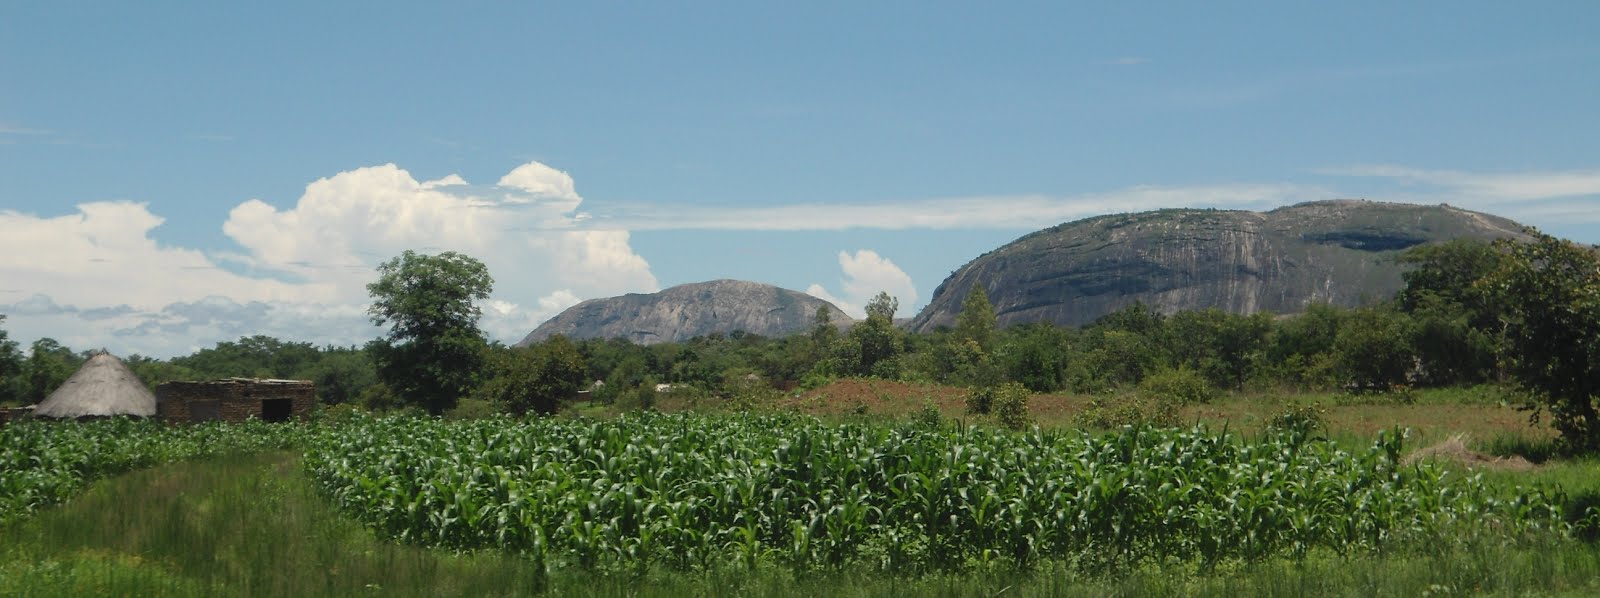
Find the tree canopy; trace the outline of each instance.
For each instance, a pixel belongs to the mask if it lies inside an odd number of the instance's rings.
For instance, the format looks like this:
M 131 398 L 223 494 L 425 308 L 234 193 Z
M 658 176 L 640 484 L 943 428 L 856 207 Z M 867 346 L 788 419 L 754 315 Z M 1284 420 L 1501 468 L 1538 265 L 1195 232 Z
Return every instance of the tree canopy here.
M 1600 257 L 1594 249 L 1542 234 L 1529 243 L 1502 239 L 1496 246 L 1506 257 L 1499 270 L 1476 282 L 1505 306 L 1504 321 L 1508 351 L 1504 359 L 1518 383 L 1536 397 L 1535 407 L 1548 411 L 1552 424 L 1571 448 L 1581 451 L 1600 450 L 1600 421 L 1595 400 L 1600 399 Z
M 433 414 L 442 414 L 473 388 L 487 342 L 476 325 L 482 313 L 475 301 L 487 298 L 494 284 L 485 265 L 473 258 L 452 251 L 430 256 L 409 250 L 383 264 L 378 268 L 379 279 L 366 287 L 373 300 L 368 312 L 375 324 L 391 326 L 389 333 L 370 346 L 380 379 L 406 404 L 423 408 Z

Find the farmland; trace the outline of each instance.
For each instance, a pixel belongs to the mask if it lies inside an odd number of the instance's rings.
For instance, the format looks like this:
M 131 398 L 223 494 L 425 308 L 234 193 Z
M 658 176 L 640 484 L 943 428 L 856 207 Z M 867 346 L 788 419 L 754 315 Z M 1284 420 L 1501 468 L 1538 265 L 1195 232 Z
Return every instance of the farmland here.
M 46 479 L 38 506 L 83 493 L 58 508 L 11 508 L 0 588 L 12 593 L 248 593 L 342 595 L 377 587 L 398 594 L 473 593 L 784 595 L 800 587 L 819 594 L 893 595 L 916 587 L 920 593 L 1052 595 L 1113 592 L 1274 593 L 1389 591 L 1412 594 L 1433 587 L 1587 593 L 1600 553 L 1577 540 L 1563 509 L 1590 469 L 1581 462 L 1543 467 L 1546 473 L 1478 475 L 1447 464 L 1402 465 L 1407 446 L 1392 432 L 1353 446 L 1291 429 L 1237 434 L 1205 429 L 1131 429 L 1094 434 L 1061 427 L 1015 433 L 993 427 L 877 419 L 834 423 L 793 415 L 646 414 L 607 419 L 555 418 L 465 420 L 358 416 L 306 426 L 207 426 L 172 428 L 117 421 L 49 426 L 22 423 L 4 428 L 6 446 L 57 457 L 26 462 L 9 451 L 3 480 L 9 490 Z
M 956 569 L 997 560 L 1022 570 L 1041 560 L 1071 561 L 1093 571 L 1180 557 L 1207 569 L 1227 560 L 1252 560 L 1319 549 L 1360 552 L 1477 533 L 1561 533 L 1560 496 L 1534 492 L 1499 498 L 1474 479 L 1457 479 L 1432 466 L 1400 467 L 1401 440 L 1391 432 L 1364 451 L 1349 452 L 1291 429 L 1248 441 L 1206 432 L 1131 428 L 1095 438 L 1079 432 L 1012 433 L 981 428 L 933 429 L 863 425 L 830 426 L 793 417 L 705 418 L 645 415 L 604 422 L 543 420 L 454 423 L 393 419 L 364 421 L 337 437 L 325 436 L 307 453 L 307 472 L 340 506 L 391 538 L 460 549 L 495 547 L 525 553 L 536 563 L 597 569 L 704 569 L 715 563 L 740 561 L 753 568 L 769 558 L 800 570 L 866 565 L 898 573 Z

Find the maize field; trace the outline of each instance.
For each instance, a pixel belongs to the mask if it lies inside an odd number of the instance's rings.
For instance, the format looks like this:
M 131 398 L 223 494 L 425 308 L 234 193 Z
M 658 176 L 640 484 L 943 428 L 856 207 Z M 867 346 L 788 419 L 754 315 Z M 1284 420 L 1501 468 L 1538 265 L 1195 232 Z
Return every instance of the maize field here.
M 897 572 L 953 570 L 986 563 L 1027 568 L 1049 559 L 1093 570 L 1175 559 L 1208 567 L 1223 562 L 1328 550 L 1344 553 L 1379 551 L 1477 537 L 1513 538 L 1565 533 L 1559 491 L 1493 492 L 1475 478 L 1458 476 L 1432 466 L 1400 466 L 1400 435 L 1384 434 L 1368 450 L 1350 451 L 1294 431 L 1250 439 L 1205 431 L 1128 428 L 1102 437 L 1071 431 L 1011 432 L 974 427 L 933 429 L 877 424 L 831 425 L 797 416 L 716 417 L 644 414 L 606 421 L 539 419 L 453 422 L 405 418 L 357 419 L 313 435 L 303 464 L 312 481 L 342 509 L 389 538 L 461 550 L 485 548 L 516 551 L 547 567 L 575 566 L 595 570 L 641 570 L 658 565 L 681 570 L 770 562 L 801 570 L 858 566 Z
M 67 500 L 89 481 L 121 472 L 195 457 L 301 446 L 307 431 L 305 426 L 252 422 L 241 424 L 220 423 L 194 426 L 174 427 L 155 422 L 116 418 L 81 422 L 20 421 L 0 428 L 0 525 L 22 517 L 39 508 Z

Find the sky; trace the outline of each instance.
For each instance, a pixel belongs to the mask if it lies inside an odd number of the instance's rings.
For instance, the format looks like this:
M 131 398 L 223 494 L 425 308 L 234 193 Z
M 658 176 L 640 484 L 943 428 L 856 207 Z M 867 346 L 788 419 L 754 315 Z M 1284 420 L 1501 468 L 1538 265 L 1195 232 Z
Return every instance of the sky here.
M 53 338 L 71 348 L 170 358 L 255 333 L 322 346 L 361 344 L 382 334 L 366 313 L 376 265 L 407 250 L 461 252 L 485 262 L 496 283 L 481 324 L 492 339 L 511 343 L 576 301 L 722 278 L 753 280 L 816 294 L 855 314 L 879 290 L 897 296 L 903 318 L 923 307 L 940 281 L 970 260 L 1033 230 L 1098 214 L 1176 207 L 1262 209 L 1334 197 L 1453 205 L 1502 215 L 1576 241 L 1600 243 L 1600 2 L 1264 2 L 988 3 L 819 1 L 794 3 L 0 2 L 0 314 L 13 341 Z

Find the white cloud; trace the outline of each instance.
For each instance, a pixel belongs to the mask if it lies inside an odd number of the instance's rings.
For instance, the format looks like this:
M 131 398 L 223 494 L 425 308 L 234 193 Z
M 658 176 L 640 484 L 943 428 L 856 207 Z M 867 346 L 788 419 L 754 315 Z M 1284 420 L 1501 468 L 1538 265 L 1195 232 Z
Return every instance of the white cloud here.
M 818 283 L 807 287 L 807 293 L 830 302 L 852 317 L 860 319 L 865 316 L 865 305 L 880 292 L 886 292 L 897 299 L 901 308 L 896 317 L 905 317 L 913 306 L 917 305 L 918 295 L 910 276 L 888 259 L 869 249 L 861 249 L 852 254 L 842 250 L 837 254 L 842 273 L 842 291 L 837 296 Z
M 152 309 L 176 301 L 201 297 L 221 289 L 253 299 L 325 301 L 333 298 L 333 288 L 323 284 L 290 284 L 274 280 L 242 276 L 217 267 L 216 263 L 200 251 L 162 246 L 149 236 L 164 220 L 149 212 L 146 204 L 121 201 L 79 204 L 77 213 L 48 219 L 12 211 L 0 212 L 0 262 L 0 277 L 8 288 L 48 296 L 62 303 L 93 306 L 125 304 Z
M 1319 173 L 1340 176 L 1386 178 L 1410 183 L 1442 187 L 1471 198 L 1501 201 L 1523 201 L 1592 196 L 1600 196 L 1600 170 L 1558 171 L 1508 173 L 1478 173 L 1448 170 L 1427 170 L 1394 165 L 1363 165 L 1347 167 L 1319 169 Z
M 497 184 L 502 187 L 521 189 L 533 194 L 563 199 L 577 200 L 573 179 L 566 173 L 538 162 L 530 162 L 515 169 L 500 179 Z
M 595 227 L 611 226 L 627 230 L 752 230 L 787 231 L 866 229 L 904 230 L 913 229 L 1007 229 L 1030 230 L 1053 224 L 1101 214 L 1175 207 L 1220 207 L 1260 209 L 1337 196 L 1333 191 L 1318 187 L 1289 184 L 1228 184 L 1178 187 L 1140 186 L 1112 192 L 1061 197 L 1042 195 L 1023 195 L 949 198 L 865 204 L 808 203 L 773 206 L 673 206 L 647 205 L 625 206 L 616 214 L 598 216 L 586 226 Z
M 493 337 L 498 338 L 509 344 L 519 341 L 540 324 L 581 301 L 581 298 L 566 289 L 560 289 L 537 300 L 534 307 L 524 307 L 507 301 L 491 300 L 484 305 L 481 327 Z
M 1430 170 L 1397 165 L 1360 165 L 1319 169 L 1317 173 L 1336 176 L 1374 178 L 1401 182 L 1409 190 L 1385 194 L 1387 199 L 1419 203 L 1444 203 L 1490 213 L 1542 228 L 1592 224 L 1600 221 L 1600 170 L 1539 171 L 1490 173 L 1449 170 Z
M 235 206 L 221 229 L 241 246 L 239 252 L 211 254 L 158 244 L 150 233 L 163 222 L 141 202 L 82 203 L 75 214 L 51 218 L 0 210 L 0 279 L 5 281 L 0 312 L 13 314 L 5 324 L 17 339 L 51 336 L 72 346 L 109 346 L 118 351 L 167 356 L 249 334 L 268 334 L 294 340 L 341 344 L 363 342 L 378 334 L 364 313 L 369 300 L 365 289 L 378 263 L 405 250 L 462 252 L 483 261 L 497 281 L 491 301 L 485 303 L 484 327 L 501 340 L 513 341 L 579 298 L 658 290 L 650 265 L 631 249 L 627 230 L 577 230 L 581 200 L 569 175 L 535 162 L 518 167 L 494 186 L 473 186 L 457 174 L 422 182 L 394 164 L 355 169 L 312 182 L 295 204 L 283 210 L 255 198 Z

